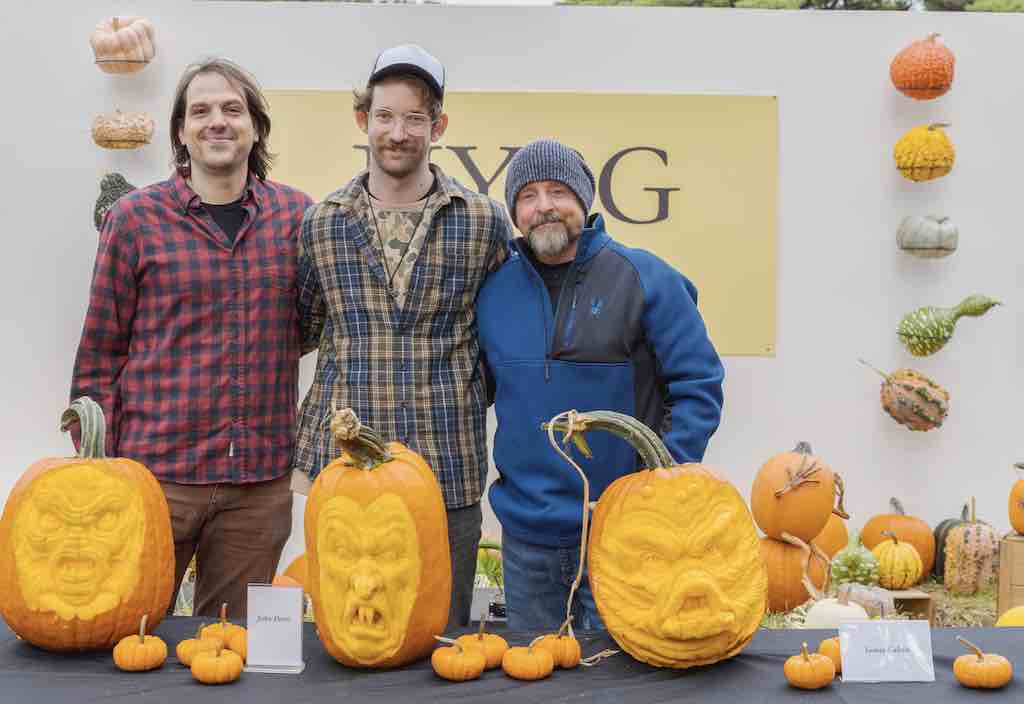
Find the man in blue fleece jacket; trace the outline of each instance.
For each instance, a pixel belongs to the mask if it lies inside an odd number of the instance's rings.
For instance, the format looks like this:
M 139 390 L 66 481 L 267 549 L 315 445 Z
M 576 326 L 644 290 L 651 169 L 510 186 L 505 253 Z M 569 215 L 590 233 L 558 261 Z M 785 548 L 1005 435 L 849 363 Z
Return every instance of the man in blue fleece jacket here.
M 595 178 L 580 154 L 555 140 L 538 140 L 518 151 L 509 164 L 505 190 L 507 207 L 523 237 L 515 239 L 509 260 L 485 282 L 477 302 L 480 345 L 494 382 L 497 425 L 493 456 L 500 476 L 489 490 L 490 503 L 502 525 L 502 554 L 509 629 L 538 630 L 555 628 L 564 621 L 569 591 L 578 569 L 583 487 L 579 475 L 551 448 L 539 425 L 564 410 L 614 410 L 637 417 L 660 435 L 677 462 L 701 462 L 709 439 L 720 423 L 724 371 L 696 305 L 698 291 L 688 279 L 652 253 L 623 246 L 607 234 L 601 214 L 588 215 L 594 198 Z M 571 453 L 587 475 L 594 501 L 613 480 L 639 468 L 637 455 L 627 443 L 609 434 L 597 433 L 587 437 L 594 457 L 589 461 L 573 448 Z M 585 579 L 574 607 L 577 628 L 604 628 Z

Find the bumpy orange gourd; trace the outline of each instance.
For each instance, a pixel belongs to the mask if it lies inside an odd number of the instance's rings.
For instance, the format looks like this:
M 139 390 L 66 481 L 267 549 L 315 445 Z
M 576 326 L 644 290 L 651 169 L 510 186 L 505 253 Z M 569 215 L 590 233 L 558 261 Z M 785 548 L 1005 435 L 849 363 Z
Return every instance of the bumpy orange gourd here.
M 956 679 L 965 687 L 974 688 L 994 689 L 1002 687 L 1008 683 L 1013 677 L 1013 667 L 1008 659 L 1000 655 L 982 652 L 980 648 L 964 638 L 957 636 L 957 640 L 972 650 L 973 654 L 959 656 L 954 660 L 953 668 Z
M 955 56 L 949 48 L 937 40 L 939 34 L 931 34 L 927 38 L 913 42 L 896 55 L 890 65 L 890 75 L 893 85 L 905 95 L 918 100 L 929 100 L 945 94 L 950 88 L 954 78 L 955 66 Z
M 155 29 L 150 21 L 142 17 L 130 16 L 118 17 L 116 16 L 102 21 L 97 25 L 90 38 L 90 42 L 98 67 L 106 73 L 117 74 L 134 73 L 143 69 L 155 57 Z
M 476 648 L 483 652 L 486 661 L 485 669 L 489 670 L 500 666 L 505 652 L 508 648 L 507 641 L 500 635 L 485 632 L 486 619 L 481 619 L 479 629 L 477 633 L 460 636 L 456 640 L 460 645 L 466 648 Z
M 41 648 L 56 651 L 110 649 L 123 637 L 137 632 L 141 618 L 149 613 L 153 629 L 159 624 L 171 601 L 174 578 L 174 545 L 168 507 L 161 487 L 147 467 L 129 459 L 104 456 L 105 424 L 101 408 L 83 396 L 61 415 L 61 428 L 67 430 L 78 417 L 82 434 L 81 452 L 76 457 L 42 459 L 23 473 L 7 498 L 0 524 L 0 612 L 12 631 L 25 640 Z
M 211 624 L 202 628 L 201 638 L 218 638 L 226 645 L 231 636 L 240 630 L 245 631 L 244 627 L 230 622 L 227 618 L 227 609 L 228 605 L 226 602 L 222 604 L 220 611 L 220 619 L 217 623 Z
M 549 651 L 532 645 L 512 647 L 507 650 L 502 659 L 502 669 L 508 676 L 521 680 L 538 680 L 548 677 L 554 669 L 554 659 Z
M 803 582 L 805 556 L 800 548 L 785 542 L 765 537 L 760 540 L 759 549 L 767 570 L 767 609 L 779 613 L 787 612 L 804 603 L 811 597 Z M 818 589 L 824 589 L 827 575 L 827 565 L 815 554 L 810 561 L 808 572 L 813 585 Z
M 1024 478 L 1016 481 L 1011 488 L 1008 505 L 1009 520 L 1011 525 L 1016 532 L 1020 534 L 1024 534 Z M 1024 470 L 1024 463 L 1015 463 L 1014 467 L 1019 471 Z
M 930 526 L 920 518 L 906 514 L 903 505 L 895 496 L 889 499 L 893 512 L 876 515 L 870 518 L 863 528 L 860 535 L 862 544 L 870 550 L 886 539 L 882 532 L 889 531 L 896 535 L 899 540 L 909 543 L 916 548 L 922 562 L 922 575 L 928 575 L 934 565 L 936 550 L 935 537 Z
M 180 663 L 187 667 L 190 667 L 196 655 L 202 652 L 210 652 L 226 646 L 225 642 L 219 637 L 214 636 L 206 637 L 202 635 L 205 625 L 201 625 L 197 630 L 195 637 L 181 640 L 177 645 L 175 651 L 176 656 Z
M 436 636 L 437 641 L 450 644 L 449 646 L 436 648 L 431 655 L 431 664 L 433 669 L 438 676 L 453 681 L 465 681 L 479 678 L 487 665 L 487 658 L 481 646 L 464 646 L 457 640 Z
M 160 637 L 145 634 L 147 623 L 148 615 L 144 615 L 141 619 L 139 633 L 124 637 L 113 649 L 113 659 L 115 664 L 119 669 L 127 671 L 146 671 L 158 668 L 165 662 L 167 655 L 167 645 Z
M 194 678 L 201 683 L 214 685 L 232 683 L 240 677 L 243 666 L 242 658 L 236 653 L 226 648 L 219 648 L 214 651 L 203 652 L 196 655 L 191 666 L 191 672 Z
M 818 653 L 827 657 L 832 661 L 837 675 L 841 674 L 842 670 L 840 642 L 838 637 L 833 637 L 822 641 L 819 645 Z
M 751 492 L 751 510 L 757 524 L 766 535 L 780 541 L 784 532 L 806 542 L 810 542 L 822 531 L 833 513 L 842 518 L 849 518 L 843 509 L 843 481 L 820 458 L 813 455 L 809 444 L 802 442 L 792 451 L 778 454 L 769 459 L 758 471 Z M 833 506 L 838 495 L 838 505 Z
M 955 159 L 955 148 L 942 128 L 950 126 L 946 123 L 932 123 L 927 125 L 921 125 L 913 128 L 903 135 L 894 147 L 893 153 L 897 167 L 902 175 L 908 179 L 917 182 L 931 180 L 947 175 L 952 170 Z
M 834 557 L 837 553 L 847 546 L 849 542 L 849 536 L 845 521 L 835 514 L 831 514 L 824 529 L 816 536 L 812 542 L 816 545 L 830 558 Z
M 306 588 L 312 600 L 320 639 L 330 655 L 349 667 L 395 667 L 429 656 L 434 647 L 434 637 L 442 633 L 447 623 L 451 591 L 451 572 L 445 504 L 437 480 L 424 459 L 399 443 L 384 443 L 378 434 L 361 424 L 350 408 L 335 413 L 330 426 L 336 443 L 344 449 L 343 455 L 323 469 L 314 483 L 305 509 L 305 538 L 307 561 Z
M 831 658 L 821 654 L 808 652 L 806 641 L 802 646 L 802 652 L 787 659 L 784 665 L 784 673 L 786 678 L 791 685 L 798 688 L 812 690 L 821 688 L 831 684 L 835 677 L 835 667 Z
M 883 534 L 889 538 L 876 546 L 872 551 L 878 561 L 879 584 L 888 589 L 900 590 L 909 588 L 918 582 L 922 576 L 922 562 L 920 556 L 915 547 L 908 542 L 901 542 L 896 535 L 886 530 Z
M 661 667 L 684 668 L 712 663 L 735 655 L 749 643 L 764 614 L 768 579 L 760 553 L 756 529 L 747 506 L 733 485 L 701 464 L 676 465 L 660 438 L 638 420 L 608 410 L 558 416 L 549 426 L 584 446 L 581 433 L 593 428 L 619 435 L 636 448 L 647 470 L 625 473 L 604 490 L 594 510 L 588 549 L 589 581 L 598 611 L 612 638 L 636 659 Z
M 555 667 L 562 669 L 572 669 L 579 665 L 581 658 L 581 646 L 575 637 L 564 634 L 561 630 L 557 633 L 545 635 L 535 642 L 535 647 L 548 650 L 552 655 Z

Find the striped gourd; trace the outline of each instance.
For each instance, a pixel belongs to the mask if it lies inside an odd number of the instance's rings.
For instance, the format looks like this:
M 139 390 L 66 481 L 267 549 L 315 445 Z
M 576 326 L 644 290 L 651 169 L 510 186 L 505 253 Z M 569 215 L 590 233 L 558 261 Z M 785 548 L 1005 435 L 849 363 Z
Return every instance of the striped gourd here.
M 984 522 L 976 520 L 974 508 L 974 500 L 972 496 L 971 503 L 971 515 L 969 520 L 951 529 L 944 545 L 945 561 L 944 583 L 947 590 L 956 594 L 971 595 L 991 584 L 998 577 L 1000 536 L 992 526 Z
M 920 308 L 908 314 L 900 321 L 897 332 L 901 341 L 910 353 L 916 356 L 928 356 L 938 351 L 950 340 L 956 323 L 961 316 L 979 317 L 1000 302 L 982 295 L 967 296 L 958 306 L 950 308 L 928 306 Z
M 923 565 L 919 554 L 916 548 L 908 542 L 899 540 L 895 534 L 886 530 L 883 534 L 890 538 L 878 544 L 872 551 L 878 561 L 879 584 L 888 589 L 900 590 L 909 588 L 918 582 L 921 578 Z

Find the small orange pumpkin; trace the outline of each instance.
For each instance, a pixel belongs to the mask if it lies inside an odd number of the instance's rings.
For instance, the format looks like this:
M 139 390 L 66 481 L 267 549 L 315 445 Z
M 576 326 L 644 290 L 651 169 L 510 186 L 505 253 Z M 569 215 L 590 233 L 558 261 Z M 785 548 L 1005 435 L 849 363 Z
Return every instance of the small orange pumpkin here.
M 554 659 L 549 651 L 531 644 L 527 646 L 510 647 L 504 655 L 502 661 L 502 668 L 505 673 L 515 679 L 531 681 L 546 678 L 551 674 L 554 668 Z
M 809 543 L 822 531 L 833 513 L 844 519 L 849 518 L 843 507 L 844 486 L 841 477 L 830 469 L 820 458 L 813 455 L 809 444 L 801 441 L 793 451 L 778 454 L 769 459 L 758 471 L 751 492 L 751 510 L 756 523 L 766 535 L 780 541 L 784 532 Z
M 954 78 L 955 66 L 955 57 L 952 51 L 942 43 L 937 40 L 940 34 L 934 33 L 924 39 L 915 41 L 898 53 L 893 59 L 890 65 L 890 76 L 893 84 L 900 92 L 916 100 L 929 100 L 945 94 L 950 88 Z
M 146 671 L 158 668 L 165 662 L 167 655 L 167 647 L 165 642 L 157 636 L 145 634 L 148 616 L 143 614 L 138 635 L 125 636 L 113 649 L 113 659 L 115 664 L 119 669 L 127 671 Z
M 462 635 L 455 640 L 465 648 L 476 648 L 483 652 L 486 660 L 485 669 L 489 670 L 500 666 L 505 652 L 508 648 L 508 642 L 500 635 L 485 632 L 486 619 L 481 619 L 478 633 Z
M 791 685 L 798 688 L 810 690 L 819 689 L 831 684 L 836 674 L 835 666 L 831 658 L 818 653 L 809 653 L 807 643 L 803 642 L 801 653 L 788 658 L 784 665 L 784 673 L 786 678 Z
M 565 634 L 565 623 L 556 634 L 548 634 L 541 637 L 535 643 L 536 647 L 548 650 L 552 655 L 555 667 L 563 669 L 574 669 L 581 661 L 581 646 L 575 637 Z
M 247 659 L 247 631 L 244 627 L 240 627 L 235 632 L 230 635 L 228 640 L 225 645 L 232 651 L 238 654 L 244 663 Z
M 824 655 L 832 660 L 837 675 L 842 673 L 842 668 L 840 642 L 838 637 L 833 637 L 822 641 L 819 645 L 818 653 Z
M 1017 533 L 1024 534 L 1024 477 L 1014 482 L 1009 495 L 1009 503 L 1008 508 L 1010 524 Z M 1019 471 L 1024 470 L 1024 463 L 1018 462 L 1013 466 Z
M 225 601 L 221 606 L 220 615 L 220 622 L 206 626 L 202 630 L 202 638 L 209 638 L 213 637 L 219 638 L 225 645 L 231 636 L 240 629 L 244 631 L 244 627 L 230 622 L 227 618 L 227 609 L 228 605 Z
M 198 629 L 194 638 L 184 639 L 178 643 L 175 650 L 177 659 L 186 667 L 190 667 L 194 659 L 199 653 L 204 652 L 216 651 L 219 648 L 224 647 L 225 643 L 220 637 L 213 636 L 205 637 L 202 634 L 205 625 L 201 625 Z
M 472 646 L 465 647 L 457 640 L 436 636 L 437 641 L 451 645 L 436 648 L 431 655 L 431 665 L 437 675 L 445 679 L 453 681 L 465 681 L 479 678 L 488 662 L 482 647 Z
M 243 664 L 241 657 L 231 650 L 221 647 L 214 651 L 204 652 L 197 654 L 191 665 L 191 672 L 194 678 L 201 683 L 214 685 L 231 683 L 237 680 L 241 675 Z
M 1013 667 L 1008 659 L 1000 655 L 982 652 L 980 648 L 964 638 L 957 636 L 956 640 L 971 649 L 974 653 L 957 657 L 953 663 L 954 676 L 961 685 L 971 688 L 995 689 L 1005 686 L 1013 677 Z

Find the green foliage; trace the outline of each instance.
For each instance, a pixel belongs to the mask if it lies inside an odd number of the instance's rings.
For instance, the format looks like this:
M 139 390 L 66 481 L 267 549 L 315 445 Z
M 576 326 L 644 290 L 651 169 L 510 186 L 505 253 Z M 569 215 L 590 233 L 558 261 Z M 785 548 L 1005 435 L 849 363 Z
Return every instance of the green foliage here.
M 966 10 L 972 12 L 1024 12 L 1024 0 L 978 0 L 966 6 Z
M 963 11 L 967 5 L 972 1 L 970 0 L 924 0 L 926 9 L 932 11 Z
M 746 9 L 769 9 L 792 10 L 800 10 L 805 4 L 807 0 L 737 0 L 734 7 Z

